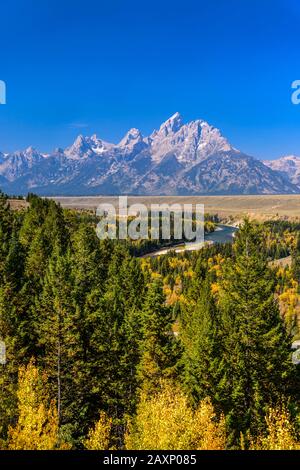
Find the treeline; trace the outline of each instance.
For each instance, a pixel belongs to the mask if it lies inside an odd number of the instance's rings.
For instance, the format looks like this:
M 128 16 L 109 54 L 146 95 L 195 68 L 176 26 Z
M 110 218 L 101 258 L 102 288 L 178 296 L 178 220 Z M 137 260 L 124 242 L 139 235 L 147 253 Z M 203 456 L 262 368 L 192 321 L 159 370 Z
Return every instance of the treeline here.
M 2 448 L 80 448 L 178 449 L 189 448 L 267 448 L 274 437 L 274 427 L 281 427 L 284 440 L 281 446 L 297 447 L 299 414 L 299 371 L 291 362 L 291 331 L 287 329 L 275 298 L 276 278 L 268 266 L 262 231 L 247 221 L 237 235 L 234 245 L 213 246 L 199 252 L 175 256 L 171 254 L 154 260 L 133 258 L 127 245 L 115 241 L 98 241 L 94 220 L 74 211 L 66 211 L 52 201 L 30 196 L 30 207 L 24 211 L 12 212 L 3 194 L 0 198 L 0 340 L 6 344 L 6 365 L 1 365 L 0 392 L 0 436 Z M 175 292 L 178 287 L 178 295 L 171 300 L 167 289 Z

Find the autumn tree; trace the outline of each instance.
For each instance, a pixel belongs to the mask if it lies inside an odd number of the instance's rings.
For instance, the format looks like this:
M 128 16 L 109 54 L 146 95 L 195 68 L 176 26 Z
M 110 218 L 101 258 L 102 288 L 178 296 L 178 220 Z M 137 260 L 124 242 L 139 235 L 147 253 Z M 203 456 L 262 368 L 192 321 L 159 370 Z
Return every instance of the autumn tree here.
M 18 401 L 18 419 L 15 426 L 9 428 L 8 437 L 8 448 L 12 450 L 49 450 L 57 448 L 59 446 L 58 442 L 59 438 L 58 433 L 58 417 L 55 403 L 50 401 L 46 390 L 47 386 L 45 378 L 39 371 L 32 360 L 27 367 L 22 366 L 19 371 L 19 378 L 17 395 Z
M 104 412 L 100 412 L 99 418 L 95 425 L 90 430 L 87 438 L 84 443 L 86 449 L 91 450 L 109 450 L 110 437 L 112 428 L 112 419 L 107 417 L 107 416 Z
M 217 417 L 210 402 L 207 398 L 200 403 L 195 411 L 189 404 L 187 398 L 183 393 L 178 386 L 171 382 L 162 381 L 159 390 L 150 395 L 144 392 L 142 393 L 136 416 L 130 421 L 125 439 L 125 444 L 127 449 L 138 450 L 179 450 L 183 449 L 196 450 L 220 450 L 225 448 L 226 436 L 225 421 L 222 415 Z
M 300 443 L 296 438 L 296 431 L 290 415 L 286 408 L 282 406 L 278 406 L 275 408 L 270 408 L 265 416 L 266 428 L 258 437 L 251 441 L 251 446 L 249 447 L 253 450 L 300 450 Z

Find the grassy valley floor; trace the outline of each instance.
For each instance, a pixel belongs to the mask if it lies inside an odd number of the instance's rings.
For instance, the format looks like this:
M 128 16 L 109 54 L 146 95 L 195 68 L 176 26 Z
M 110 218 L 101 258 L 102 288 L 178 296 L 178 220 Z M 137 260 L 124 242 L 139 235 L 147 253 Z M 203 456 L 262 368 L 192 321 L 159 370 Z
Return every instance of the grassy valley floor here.
M 142 203 L 148 206 L 152 203 L 194 203 L 192 204 L 200 203 L 204 204 L 206 213 L 217 214 L 221 217 L 236 220 L 246 215 L 259 220 L 265 220 L 277 218 L 283 218 L 291 220 L 300 218 L 300 195 L 245 195 L 241 196 L 173 196 L 155 196 L 151 197 L 147 196 L 128 197 L 128 203 Z M 64 208 L 83 209 L 95 211 L 99 204 L 104 202 L 118 204 L 118 198 L 111 196 L 98 196 L 96 197 L 53 197 L 53 199 L 60 203 Z

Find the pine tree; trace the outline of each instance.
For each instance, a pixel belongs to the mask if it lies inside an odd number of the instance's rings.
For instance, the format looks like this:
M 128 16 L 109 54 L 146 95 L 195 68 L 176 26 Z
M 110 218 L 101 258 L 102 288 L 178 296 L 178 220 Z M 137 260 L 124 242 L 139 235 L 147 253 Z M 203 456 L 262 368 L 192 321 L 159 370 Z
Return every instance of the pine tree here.
M 0 190 L 0 275 L 1 277 L 4 262 L 8 253 L 9 246 L 9 242 L 11 235 L 12 231 L 13 219 L 12 214 L 9 208 L 7 198 Z
M 73 255 L 74 295 L 77 307 L 78 331 L 78 342 L 74 356 L 72 372 L 74 379 L 73 401 L 72 408 L 77 417 L 78 438 L 81 439 L 91 425 L 98 418 L 99 408 L 105 410 L 110 418 L 113 418 L 113 437 L 117 445 L 122 445 L 124 426 L 124 414 L 132 412 L 135 406 L 136 376 L 136 368 L 139 358 L 138 342 L 139 334 L 139 309 L 143 296 L 143 277 L 137 260 L 133 260 L 129 255 L 127 250 L 117 244 L 109 264 L 108 280 L 105 279 L 106 269 L 106 262 L 102 263 L 103 257 L 101 252 L 103 248 L 100 244 L 100 252 L 92 242 L 88 232 L 84 229 L 87 236 L 86 243 L 82 246 L 82 239 L 79 234 L 76 243 L 80 245 Z
M 183 367 L 183 378 L 188 392 L 195 403 L 197 403 L 208 396 L 214 399 L 218 379 L 220 356 L 220 337 L 218 311 L 217 307 L 211 293 L 211 285 L 206 281 L 203 285 L 198 294 L 199 296 L 196 302 L 192 301 L 184 306 L 181 314 L 180 329 L 179 337 L 183 345 L 183 355 L 182 359 Z
M 24 264 L 24 258 L 15 229 L 13 229 L 9 243 L 7 246 L 7 255 L 3 261 L 0 277 L 0 341 L 4 342 L 6 349 L 6 364 L 1 365 L 0 384 L 1 395 L 0 404 L 0 438 L 5 438 L 8 427 L 14 420 L 16 413 L 16 395 L 17 377 L 19 365 L 23 361 L 29 346 L 25 339 L 26 335 L 26 325 L 22 316 L 22 298 L 20 293 L 22 288 Z
M 94 352 L 93 356 L 96 357 L 96 350 L 100 351 L 98 359 L 93 362 L 98 370 L 102 370 L 101 401 L 103 409 L 107 411 L 109 416 L 113 418 L 114 428 L 115 445 L 122 447 L 125 424 L 124 415 L 133 411 L 136 401 L 136 392 L 137 384 L 136 371 L 140 356 L 140 352 L 138 346 L 141 335 L 140 326 L 140 310 L 143 299 L 144 285 L 144 280 L 138 261 L 131 258 L 127 250 L 122 246 L 117 244 L 114 250 L 109 267 L 108 278 L 106 285 L 106 291 L 100 304 L 97 315 L 100 319 L 92 337 Z
M 71 260 L 72 264 L 72 270 L 74 281 L 74 291 L 73 293 L 76 304 L 83 308 L 86 298 L 95 287 L 104 292 L 104 283 L 105 267 L 102 261 L 102 253 L 101 253 L 99 240 L 96 235 L 95 229 L 87 225 L 81 224 L 74 235 L 72 242 L 72 256 Z
M 217 391 L 218 396 L 226 415 L 229 428 L 231 432 L 229 443 L 233 445 L 237 443 L 240 435 L 250 429 L 250 433 L 256 433 L 263 424 L 263 415 L 270 404 L 275 403 L 287 392 L 292 368 L 290 357 L 290 339 L 285 330 L 274 295 L 274 283 L 263 254 L 261 236 L 257 228 L 246 220 L 237 237 L 234 247 L 234 259 L 228 261 L 221 284 L 220 294 L 221 328 L 222 334 L 220 344 L 222 376 Z
M 36 304 L 36 330 L 39 337 L 39 360 L 46 370 L 51 388 L 52 397 L 56 400 L 58 417 L 60 425 L 69 421 L 69 405 L 72 400 L 72 370 L 73 358 L 76 353 L 76 349 L 78 344 L 78 332 L 76 328 L 76 310 L 72 298 L 72 282 L 70 256 L 68 251 L 64 256 L 60 254 L 57 248 L 50 259 L 43 285 L 42 293 Z
M 165 305 L 165 296 L 164 296 L 161 282 L 157 280 L 151 284 L 148 290 L 142 312 L 142 339 L 140 343 L 141 360 L 138 366 L 138 376 L 142 389 L 150 393 L 158 387 L 162 378 L 171 377 L 176 375 L 176 367 L 179 355 L 179 347 L 172 331 L 172 312 L 170 308 Z
M 68 421 L 73 423 L 68 428 L 73 437 L 78 443 L 82 439 L 87 429 L 95 419 L 95 415 L 98 410 L 97 398 L 92 383 L 96 377 L 91 376 L 91 364 L 94 359 L 91 355 L 90 341 L 94 331 L 98 326 L 97 310 L 104 291 L 104 279 L 105 271 L 101 257 L 100 243 L 93 228 L 86 224 L 79 224 L 77 230 L 73 235 L 70 255 L 67 256 L 67 279 L 61 282 L 68 284 L 68 313 L 64 320 L 67 325 L 62 325 L 63 335 L 65 339 L 67 351 L 68 374 L 72 379 L 68 380 L 69 386 L 67 406 L 68 410 L 63 421 Z M 73 344 L 71 354 L 69 347 Z

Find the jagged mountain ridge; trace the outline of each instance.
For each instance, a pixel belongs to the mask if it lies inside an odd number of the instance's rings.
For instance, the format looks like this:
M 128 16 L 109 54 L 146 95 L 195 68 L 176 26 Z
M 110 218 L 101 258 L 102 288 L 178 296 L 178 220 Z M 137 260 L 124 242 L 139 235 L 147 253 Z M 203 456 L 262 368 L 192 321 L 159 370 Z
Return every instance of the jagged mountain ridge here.
M 300 186 L 300 157 L 293 155 L 287 155 L 275 160 L 264 161 L 264 164 L 273 170 L 280 172 L 284 176 L 291 181 L 294 185 Z
M 58 148 L 52 154 L 43 154 L 31 147 L 22 152 L 7 154 L 0 153 L 0 183 L 3 190 L 9 193 L 22 194 L 32 191 L 42 195 L 93 195 L 130 194 L 153 195 L 228 194 L 260 194 L 293 193 L 299 192 L 299 186 L 290 180 L 287 174 L 233 148 L 220 131 L 201 119 L 184 124 L 180 113 L 175 113 L 148 137 L 144 137 L 137 128 L 130 129 L 118 144 L 109 143 L 94 135 L 90 137 L 78 136 L 73 144 L 65 149 Z

